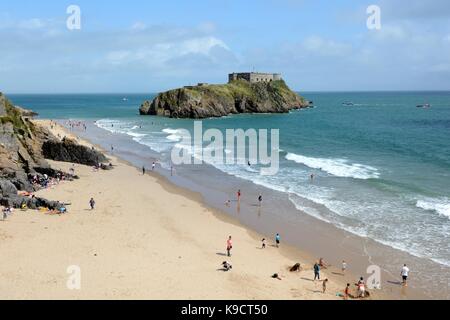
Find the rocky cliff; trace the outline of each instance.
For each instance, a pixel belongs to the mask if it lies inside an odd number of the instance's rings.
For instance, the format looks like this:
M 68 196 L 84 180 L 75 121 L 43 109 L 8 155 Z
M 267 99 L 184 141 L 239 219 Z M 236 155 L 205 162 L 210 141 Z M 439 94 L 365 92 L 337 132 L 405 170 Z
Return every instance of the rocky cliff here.
M 222 85 L 203 85 L 192 87 L 187 87 L 173 90 L 159 94 L 153 101 L 146 101 L 141 105 L 140 112 L 141 115 L 155 115 L 176 118 L 188 118 L 199 119 L 213 117 L 220 117 L 232 114 L 247 113 L 285 113 L 293 109 L 308 107 L 309 103 L 290 89 L 283 80 L 275 81 L 267 83 L 253 83 L 243 80 L 237 80 L 230 83 Z
M 108 160 L 100 153 L 83 146 L 79 146 L 74 142 L 66 139 L 61 141 L 55 137 L 46 129 L 33 123 L 31 118 L 35 113 L 15 106 L 0 92 L 0 205 L 8 205 L 17 207 L 25 203 L 31 208 L 42 206 L 52 208 L 56 207 L 57 203 L 41 199 L 18 196 L 18 191 L 24 191 L 31 192 L 36 191 L 39 186 L 33 185 L 30 181 L 34 177 L 42 181 L 43 176 L 54 177 L 61 173 L 51 168 L 46 159 L 65 161 L 90 165 Z M 66 177 L 71 176 L 66 173 Z

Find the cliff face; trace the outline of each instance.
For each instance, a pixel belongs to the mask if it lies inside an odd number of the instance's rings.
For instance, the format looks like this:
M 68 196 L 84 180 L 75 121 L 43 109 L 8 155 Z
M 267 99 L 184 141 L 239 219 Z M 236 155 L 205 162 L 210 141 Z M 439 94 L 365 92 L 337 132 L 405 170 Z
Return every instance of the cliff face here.
M 45 174 L 49 177 L 56 177 L 59 172 L 51 168 L 46 159 L 78 163 L 90 165 L 108 161 L 103 154 L 83 146 L 78 145 L 74 142 L 66 139 L 61 141 L 55 137 L 46 129 L 33 123 L 30 118 L 36 113 L 13 106 L 4 95 L 0 93 L 0 205 L 6 205 L 17 207 L 24 203 L 30 208 L 42 207 L 55 208 L 60 204 L 42 199 L 25 197 L 18 195 L 18 190 L 32 192 L 40 186 L 33 185 L 29 179 L 35 176 L 41 179 Z M 65 173 L 66 178 L 71 176 Z
M 16 108 L 0 93 L 0 178 L 6 178 L 16 186 L 19 190 L 31 190 L 32 187 L 28 180 L 27 174 L 35 172 L 41 168 L 45 169 L 49 167 L 41 153 L 42 141 L 46 140 L 50 138 L 50 134 L 41 128 L 34 125 L 29 119 L 27 115 L 22 109 Z
M 199 119 L 213 117 L 222 117 L 230 114 L 249 113 L 285 113 L 293 109 L 308 107 L 308 102 L 298 95 L 289 89 L 283 80 L 275 81 L 268 83 L 251 83 L 244 80 L 237 80 L 228 84 L 220 85 L 208 85 L 177 89 L 160 94 L 152 101 L 145 101 L 140 108 L 140 115 L 155 115 L 176 118 L 188 118 Z

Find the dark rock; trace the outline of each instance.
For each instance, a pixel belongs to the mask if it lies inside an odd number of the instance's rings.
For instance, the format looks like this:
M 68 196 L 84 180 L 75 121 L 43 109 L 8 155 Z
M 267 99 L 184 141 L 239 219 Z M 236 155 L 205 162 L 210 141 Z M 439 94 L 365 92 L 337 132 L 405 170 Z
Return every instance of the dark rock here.
M 18 191 L 14 184 L 9 181 L 5 179 L 0 179 L 0 197 L 4 197 L 17 196 Z
M 45 141 L 42 146 L 42 152 L 45 158 L 57 161 L 67 162 L 74 163 L 91 166 L 95 166 L 101 163 L 107 162 L 107 158 L 101 153 L 88 147 L 77 144 L 75 141 L 66 138 L 61 141 L 53 140 Z

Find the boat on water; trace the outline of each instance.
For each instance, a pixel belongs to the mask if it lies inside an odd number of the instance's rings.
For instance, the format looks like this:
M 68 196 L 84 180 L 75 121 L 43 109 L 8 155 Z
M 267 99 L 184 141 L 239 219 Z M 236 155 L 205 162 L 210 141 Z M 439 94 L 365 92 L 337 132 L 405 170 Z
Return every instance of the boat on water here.
M 346 101 L 341 104 L 344 106 L 354 106 L 354 103 L 350 101 Z
M 429 104 L 420 104 L 422 105 L 417 105 L 417 108 L 431 108 L 431 105 Z

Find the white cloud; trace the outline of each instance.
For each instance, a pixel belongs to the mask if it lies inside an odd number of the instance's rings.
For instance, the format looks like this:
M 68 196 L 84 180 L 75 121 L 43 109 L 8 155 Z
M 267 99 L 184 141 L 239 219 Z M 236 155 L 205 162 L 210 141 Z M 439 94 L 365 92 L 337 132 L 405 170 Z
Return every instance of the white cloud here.
M 308 51 L 314 54 L 326 56 L 340 56 L 348 54 L 352 50 L 352 46 L 348 44 L 336 42 L 331 40 L 324 39 L 318 36 L 310 36 L 303 41 L 302 47 Z

